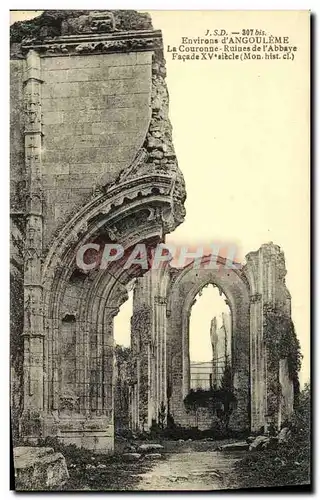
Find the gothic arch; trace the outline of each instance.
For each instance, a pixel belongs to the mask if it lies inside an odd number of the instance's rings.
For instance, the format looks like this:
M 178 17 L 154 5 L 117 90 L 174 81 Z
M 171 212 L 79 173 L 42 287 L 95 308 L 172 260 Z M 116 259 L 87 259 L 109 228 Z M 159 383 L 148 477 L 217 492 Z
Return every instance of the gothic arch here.
M 140 276 L 146 271 L 139 266 L 133 266 L 129 269 L 124 268 L 125 258 L 111 264 L 105 270 L 97 268 L 90 271 L 78 270 L 76 264 L 76 254 L 83 244 L 94 242 L 98 237 L 100 242 L 121 244 L 126 252 L 142 241 L 149 249 L 163 240 L 165 234 L 173 229 L 180 222 L 175 217 L 174 205 L 179 206 L 175 185 L 176 179 L 169 174 L 151 174 L 139 178 L 125 179 L 96 196 L 72 217 L 55 238 L 44 261 L 42 271 L 42 313 L 34 316 L 39 323 L 38 331 L 42 333 L 37 340 L 37 346 L 31 345 L 38 350 L 38 365 L 36 370 L 30 369 L 28 356 L 25 356 L 25 387 L 24 410 L 21 422 L 24 435 L 32 440 L 38 434 L 59 436 L 64 442 L 95 449 L 113 449 L 113 319 L 127 296 L 126 285 L 135 277 Z M 31 303 L 31 312 L 35 313 L 35 305 Z M 29 347 L 26 343 L 25 354 Z
M 225 260 L 218 258 L 219 269 L 209 269 L 204 267 L 210 262 L 210 256 L 202 259 L 201 269 L 195 269 L 193 262 L 178 272 L 170 291 L 168 303 L 168 336 L 170 340 L 168 358 L 168 370 L 172 388 L 171 410 L 174 418 L 179 422 L 183 422 L 185 415 L 183 400 L 189 390 L 189 323 L 191 308 L 196 296 L 205 285 L 212 284 L 216 286 L 225 294 L 232 316 L 232 354 L 233 378 L 236 396 L 238 401 L 237 409 L 233 416 L 233 428 L 245 429 L 250 427 L 250 298 L 249 285 L 245 276 L 240 270 L 225 267 Z

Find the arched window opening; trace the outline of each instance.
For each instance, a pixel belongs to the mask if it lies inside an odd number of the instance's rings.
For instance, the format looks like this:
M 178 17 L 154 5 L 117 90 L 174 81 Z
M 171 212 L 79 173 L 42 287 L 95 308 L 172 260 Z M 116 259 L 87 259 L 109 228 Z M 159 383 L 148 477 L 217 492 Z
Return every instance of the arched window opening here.
M 231 368 L 231 339 L 232 333 L 231 312 L 224 294 L 215 285 L 209 284 L 204 287 L 198 294 L 192 307 L 190 317 L 189 340 L 190 378 L 190 389 L 196 390 L 201 389 L 207 390 L 220 388 L 227 384 L 230 384 Z

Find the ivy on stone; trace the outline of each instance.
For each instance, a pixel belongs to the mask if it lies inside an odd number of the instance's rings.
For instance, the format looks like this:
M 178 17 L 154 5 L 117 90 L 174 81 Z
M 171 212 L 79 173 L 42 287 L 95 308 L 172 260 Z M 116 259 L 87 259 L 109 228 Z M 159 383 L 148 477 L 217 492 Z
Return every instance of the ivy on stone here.
M 264 338 L 268 352 L 268 362 L 272 364 L 272 366 L 279 365 L 280 359 L 287 359 L 288 363 L 289 376 L 293 383 L 295 396 L 299 391 L 299 379 L 298 375 L 301 367 L 301 361 L 302 357 L 299 340 L 298 340 L 292 320 L 288 314 L 278 307 L 273 307 L 266 304 L 264 314 Z M 276 393 L 280 388 L 275 388 Z

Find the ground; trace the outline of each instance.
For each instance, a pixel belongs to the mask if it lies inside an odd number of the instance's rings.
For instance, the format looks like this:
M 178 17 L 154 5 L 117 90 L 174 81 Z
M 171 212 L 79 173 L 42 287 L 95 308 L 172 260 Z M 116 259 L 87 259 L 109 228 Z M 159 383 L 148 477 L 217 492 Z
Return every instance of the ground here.
M 229 443 L 238 443 L 235 439 L 218 441 L 202 440 L 171 441 L 167 440 L 160 442 L 164 449 L 145 452 L 139 457 L 129 461 L 125 460 L 123 453 L 129 451 L 135 454 L 141 444 L 151 443 L 147 441 L 118 442 L 115 456 L 97 455 L 87 451 L 66 448 L 64 452 L 69 470 L 70 478 L 67 484 L 63 486 L 62 490 L 117 491 L 159 491 L 191 490 L 196 491 L 232 489 L 236 488 L 273 487 L 284 485 L 298 485 L 310 483 L 309 475 L 305 466 L 292 445 L 274 450 L 260 450 L 256 452 L 249 452 L 245 450 L 229 451 L 219 451 L 218 448 Z M 154 456 L 147 456 L 151 453 L 158 453 Z
M 225 452 L 217 451 L 218 447 L 232 440 L 213 442 L 203 441 L 162 441 L 164 448 L 161 452 L 161 457 L 155 458 L 144 456 L 137 460 L 126 462 L 121 454 L 112 457 L 93 455 L 80 463 L 77 459 L 73 460 L 66 456 L 71 480 L 62 489 L 67 490 L 81 489 L 90 490 L 108 490 L 133 491 L 145 490 L 149 491 L 156 490 L 218 490 L 237 486 L 236 478 L 233 467 L 236 461 L 243 457 L 243 452 Z M 136 442 L 134 446 L 139 447 L 140 442 Z
M 151 470 L 145 473 L 140 476 L 141 480 L 136 489 L 149 491 L 160 490 L 218 490 L 228 488 L 228 482 L 232 473 L 232 469 L 233 465 L 238 458 L 228 452 L 228 454 L 216 451 L 206 451 L 202 452 L 192 451 L 170 455 L 167 460 L 159 462 L 153 466 Z

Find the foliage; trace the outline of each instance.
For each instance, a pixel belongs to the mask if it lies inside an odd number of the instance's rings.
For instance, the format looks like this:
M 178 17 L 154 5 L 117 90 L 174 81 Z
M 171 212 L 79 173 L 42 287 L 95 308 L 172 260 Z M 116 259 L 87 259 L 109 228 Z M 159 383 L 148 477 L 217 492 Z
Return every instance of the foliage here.
M 148 306 L 143 305 L 136 309 L 133 314 L 131 318 L 131 330 L 134 334 L 134 339 L 137 344 L 135 347 L 137 352 L 139 352 L 141 343 L 149 341 L 149 336 L 151 321 L 151 312 Z
M 158 413 L 158 420 L 160 429 L 164 429 L 165 425 L 166 415 L 166 408 L 163 402 L 161 402 L 160 409 Z
M 120 345 L 117 344 L 115 347 L 115 353 L 116 361 L 118 365 L 121 365 L 129 360 L 131 354 L 131 350 L 130 347 L 127 347 Z
M 224 370 L 223 375 L 221 379 L 220 388 L 226 390 L 232 391 L 233 385 L 232 368 L 230 362 L 227 360 Z
M 38 446 L 52 447 L 56 451 L 62 453 L 66 460 L 67 465 L 70 477 L 66 484 L 61 487 L 61 490 L 71 491 L 74 490 L 87 490 L 104 491 L 113 490 L 117 491 L 132 490 L 133 486 L 139 481 L 139 476 L 133 474 L 133 468 L 138 473 L 145 472 L 146 467 L 150 465 L 143 462 L 138 462 L 134 464 L 125 462 L 121 453 L 110 454 L 94 452 L 74 445 L 65 445 L 56 438 L 52 437 L 39 440 Z
M 281 309 L 274 307 L 267 306 L 265 309 L 264 336 L 268 350 L 269 357 L 272 364 L 279 363 L 280 360 L 286 358 L 288 361 L 289 376 L 293 383 L 295 395 L 297 395 L 299 391 L 299 379 L 298 375 L 301 367 L 301 361 L 302 357 L 299 340 L 296 335 L 294 325 L 290 317 Z
M 139 389 L 139 414 L 140 424 L 144 430 L 147 426 L 148 414 L 147 416 L 148 394 L 148 358 L 145 349 L 141 349 L 141 345 L 151 344 L 151 335 L 150 331 L 151 319 L 151 312 L 150 307 L 143 305 L 135 310 L 131 318 L 132 344 L 132 351 L 133 357 L 137 354 L 139 357 L 140 370 Z
M 214 410 L 221 407 L 221 404 L 230 403 L 236 403 L 236 399 L 232 391 L 222 388 L 220 389 L 207 389 L 209 390 L 201 389 L 191 389 L 187 395 L 184 399 L 184 403 L 187 411 L 194 411 L 198 408 L 208 408 Z
M 24 324 L 24 297 L 23 276 L 16 273 L 10 273 L 10 343 L 11 373 L 11 410 L 12 414 L 11 418 L 13 438 L 14 442 L 18 439 L 19 429 L 19 419 L 23 404 L 22 400 L 23 396 L 23 336 L 22 336 Z
M 309 383 L 297 397 L 297 401 L 291 426 L 292 433 L 287 443 L 280 445 L 273 449 L 259 450 L 251 452 L 243 459 L 236 463 L 236 471 L 238 475 L 238 487 L 246 488 L 251 487 L 277 486 L 286 485 L 301 485 L 310 483 L 310 462 L 311 458 L 310 441 L 310 423 L 311 421 L 310 388 Z
M 294 416 L 291 424 L 294 431 L 296 435 L 300 441 L 309 441 L 311 430 L 310 426 L 311 422 L 311 398 L 310 383 L 307 383 L 303 389 L 299 394 L 297 398 L 297 402 L 296 407 L 294 412 Z
M 227 430 L 231 414 L 236 405 L 237 401 L 235 396 L 230 388 L 221 387 L 220 389 L 211 389 L 207 390 L 201 389 L 193 390 L 192 388 L 185 398 L 184 402 L 187 412 L 194 412 L 197 419 L 197 411 L 201 408 L 205 408 L 209 410 L 212 416 L 216 415 Z M 227 369 L 224 383 L 229 384 L 229 369 Z
M 128 379 L 129 363 L 131 355 L 131 349 L 120 345 L 116 345 L 115 348 L 116 372 L 115 397 L 114 406 L 114 420 L 116 432 L 124 428 L 129 426 L 129 389 Z

